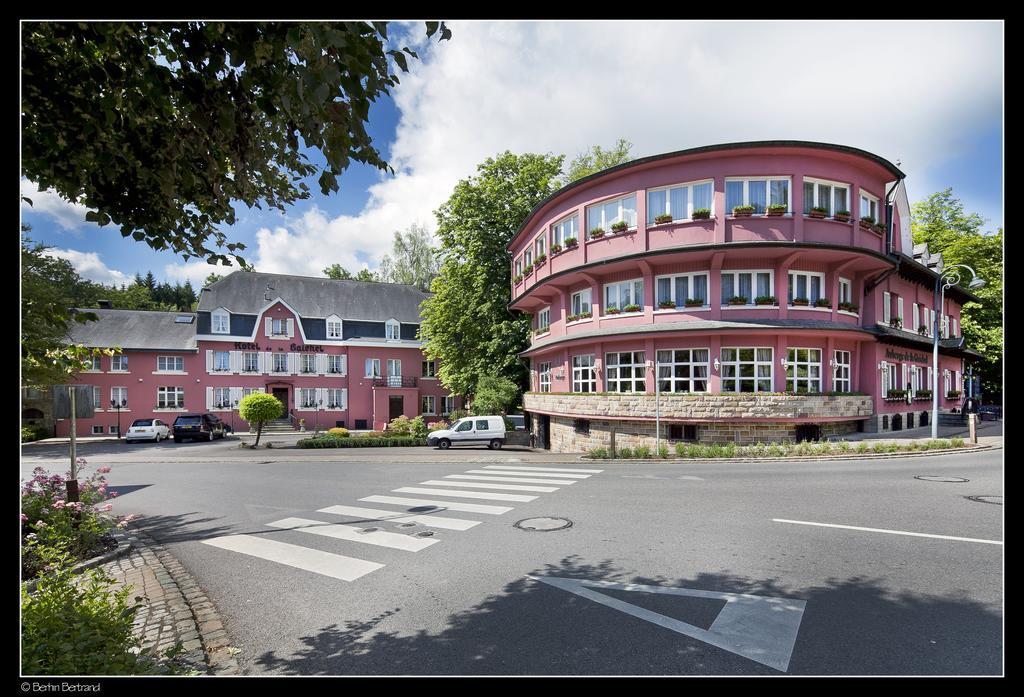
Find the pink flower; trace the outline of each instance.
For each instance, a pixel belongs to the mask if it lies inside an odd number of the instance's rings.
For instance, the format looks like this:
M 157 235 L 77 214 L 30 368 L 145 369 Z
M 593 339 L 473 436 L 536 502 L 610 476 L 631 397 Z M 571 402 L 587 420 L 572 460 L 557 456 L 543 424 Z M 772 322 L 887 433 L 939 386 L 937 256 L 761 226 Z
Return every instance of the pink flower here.
M 22 522 L 26 522 L 28 519 L 27 515 L 23 513 L 20 514 L 21 520 Z
M 99 468 L 95 471 L 98 473 L 101 474 L 109 473 L 112 469 L 108 466 L 104 466 Z
M 35 525 L 36 529 L 43 529 L 47 527 L 47 523 L 44 521 L 41 520 L 37 521 Z
M 56 500 L 53 504 L 54 509 L 60 510 L 65 508 L 66 504 L 66 502 L 62 500 Z
M 99 511 L 104 512 L 112 510 L 113 507 L 112 504 L 106 504 L 98 509 Z

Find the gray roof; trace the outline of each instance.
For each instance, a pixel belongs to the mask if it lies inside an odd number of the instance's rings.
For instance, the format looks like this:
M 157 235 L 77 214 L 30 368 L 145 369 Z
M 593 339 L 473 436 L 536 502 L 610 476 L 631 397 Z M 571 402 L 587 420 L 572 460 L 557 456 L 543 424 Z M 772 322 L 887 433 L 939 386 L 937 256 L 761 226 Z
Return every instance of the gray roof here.
M 197 346 L 195 316 L 192 312 L 169 312 L 88 308 L 78 311 L 95 313 L 100 319 L 82 324 L 73 321 L 69 323 L 69 337 L 72 342 L 90 347 L 153 350 L 159 349 L 196 351 Z M 175 317 L 192 317 L 191 323 L 176 323 Z
M 267 295 L 272 299 L 280 298 L 302 317 L 323 318 L 335 314 L 343 319 L 381 321 L 393 318 L 405 323 L 421 323 L 419 304 L 430 295 L 411 285 L 358 281 L 253 272 L 237 271 L 201 290 L 198 311 L 210 311 L 223 307 L 233 314 L 257 314 L 268 304 Z M 273 290 L 267 290 L 268 283 Z

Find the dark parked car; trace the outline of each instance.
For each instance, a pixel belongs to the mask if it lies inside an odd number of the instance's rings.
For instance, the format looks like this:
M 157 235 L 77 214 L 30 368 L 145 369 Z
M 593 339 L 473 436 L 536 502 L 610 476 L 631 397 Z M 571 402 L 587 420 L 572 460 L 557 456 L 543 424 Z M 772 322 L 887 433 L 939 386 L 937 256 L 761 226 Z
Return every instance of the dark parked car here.
M 215 414 L 185 414 L 178 416 L 173 425 L 173 432 L 174 442 L 179 443 L 185 439 L 199 439 L 211 441 L 216 437 L 223 438 L 226 432 L 225 425 Z

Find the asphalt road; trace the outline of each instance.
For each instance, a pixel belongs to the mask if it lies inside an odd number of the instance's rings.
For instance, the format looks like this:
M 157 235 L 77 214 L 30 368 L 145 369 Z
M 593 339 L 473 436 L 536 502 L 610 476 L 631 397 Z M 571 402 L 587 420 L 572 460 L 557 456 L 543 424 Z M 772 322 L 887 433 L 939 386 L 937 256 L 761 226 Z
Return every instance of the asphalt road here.
M 997 675 L 1002 673 L 1003 545 L 1003 507 L 966 499 L 970 495 L 1002 496 L 1002 450 L 908 459 L 817 462 L 604 464 L 534 461 L 528 453 L 480 450 L 420 451 L 420 456 L 285 450 L 243 451 L 227 443 L 142 445 L 96 444 L 82 448 L 90 467 L 110 465 L 109 483 L 120 492 L 114 512 L 144 514 L 143 525 L 191 571 L 221 611 L 247 674 L 358 675 L 635 675 Z M 519 482 L 558 491 L 501 490 L 502 495 L 538 497 L 528 502 L 393 492 L 399 488 L 452 488 L 464 483 L 489 484 L 495 467 L 550 467 L 601 470 L 567 484 Z M 282 543 L 383 565 L 351 582 L 208 543 L 234 534 L 253 544 Z M 410 505 L 359 501 L 368 496 L 406 497 L 512 508 L 503 514 L 434 509 L 424 514 L 480 523 L 464 531 L 358 515 L 319 512 L 330 505 L 406 512 Z M 400 534 L 416 551 L 323 536 L 335 528 L 298 522 L 294 518 Z M 62 447 L 24 448 L 22 475 L 39 465 L 66 470 Z M 519 530 L 512 523 L 537 516 L 567 518 L 573 526 L 549 532 Z M 804 524 L 813 523 L 943 536 L 925 537 Z M 967 483 L 922 481 L 921 474 L 966 477 Z M 704 590 L 703 597 L 652 591 L 667 588 Z M 505 477 L 543 480 L 538 469 Z M 488 497 L 488 488 L 463 488 Z M 744 594 L 784 600 L 758 601 Z

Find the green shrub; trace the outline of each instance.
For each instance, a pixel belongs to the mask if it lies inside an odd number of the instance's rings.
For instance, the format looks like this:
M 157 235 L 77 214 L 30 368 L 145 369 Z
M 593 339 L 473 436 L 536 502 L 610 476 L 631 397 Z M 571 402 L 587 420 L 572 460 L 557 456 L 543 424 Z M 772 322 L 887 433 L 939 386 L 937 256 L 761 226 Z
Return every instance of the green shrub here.
M 960 438 L 952 438 L 950 442 L 951 443 L 951 447 L 955 448 L 959 448 L 964 447 L 965 443 L 964 439 Z
M 851 449 L 851 444 L 847 441 L 843 440 L 838 443 L 838 450 L 842 453 L 848 453 Z
M 634 457 L 633 450 L 627 447 L 622 448 L 618 449 L 618 457 L 624 459 L 629 459 Z
M 822 442 L 818 443 L 816 449 L 816 454 L 821 455 L 828 455 L 832 453 L 832 444 L 823 440 Z
M 463 409 L 456 409 L 448 414 L 449 423 L 453 423 L 461 419 L 471 415 L 470 411 Z
M 253 446 L 258 446 L 264 424 L 268 421 L 281 417 L 284 408 L 282 403 L 272 395 L 264 393 L 253 393 L 242 398 L 239 407 L 239 413 L 241 418 L 249 423 L 251 428 L 255 425 L 257 436 Z
M 43 425 L 29 425 L 21 427 L 21 442 L 30 442 L 49 437 L 49 432 Z
M 328 436 L 321 436 L 299 440 L 296 445 L 300 448 L 307 449 L 334 448 L 381 447 L 401 447 L 422 446 L 426 445 L 426 440 L 409 437 L 384 437 L 370 438 L 366 437 L 352 438 L 340 438 Z
M 378 438 L 389 437 L 392 435 L 382 431 L 368 431 L 360 434 L 359 438 Z
M 634 450 L 634 457 L 640 459 L 649 459 L 652 453 L 650 447 L 643 445 L 637 446 Z
M 768 446 L 767 453 L 768 455 L 774 457 L 781 457 L 785 455 L 787 450 L 783 444 L 777 443 L 772 443 Z
M 658 457 L 665 460 L 669 455 L 669 451 L 667 445 L 661 444 L 658 448 Z
M 869 445 L 865 442 L 861 440 L 856 447 L 856 452 L 860 454 L 866 453 L 869 449 Z
M 395 436 L 399 437 L 404 436 L 409 436 L 411 429 L 411 422 L 409 418 L 403 414 L 391 420 L 385 432 L 389 436 Z
M 674 447 L 676 456 L 681 457 L 688 457 L 687 448 L 687 444 L 682 442 L 677 442 Z
M 330 429 L 326 432 L 328 436 L 334 436 L 332 437 L 342 438 L 349 437 L 349 433 L 348 429 L 343 428 L 339 427 L 335 427 Z
M 887 451 L 887 444 L 882 442 L 878 442 L 873 444 L 872 448 L 873 452 L 882 453 Z
M 588 456 L 595 459 L 608 459 L 608 452 L 604 447 L 592 448 L 588 453 Z
M 723 449 L 723 456 L 727 458 L 735 458 L 737 451 L 737 446 L 733 443 L 728 443 Z
M 717 458 L 722 457 L 724 453 L 724 449 L 721 445 L 717 443 L 713 443 L 707 449 L 706 447 L 705 456 L 711 458 Z

